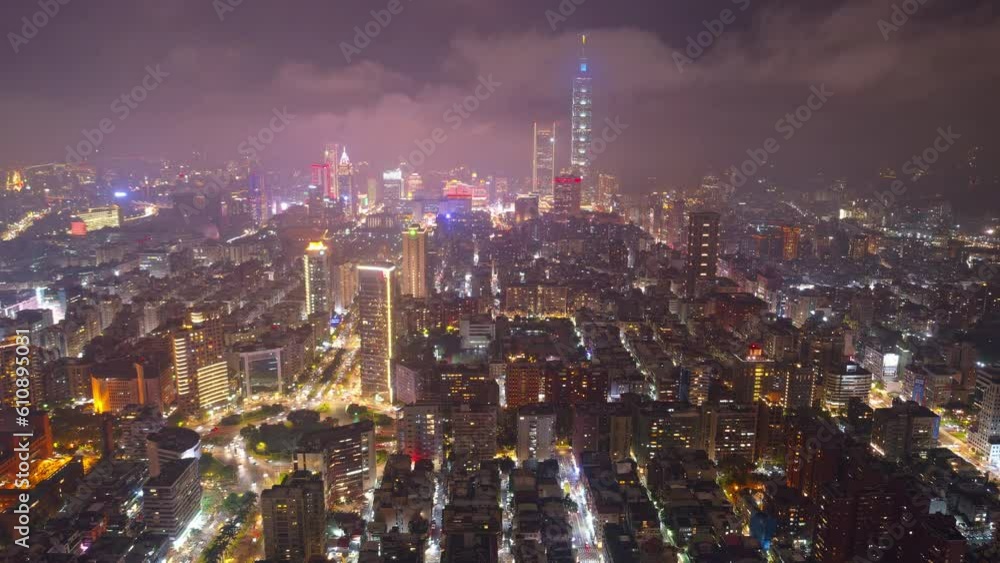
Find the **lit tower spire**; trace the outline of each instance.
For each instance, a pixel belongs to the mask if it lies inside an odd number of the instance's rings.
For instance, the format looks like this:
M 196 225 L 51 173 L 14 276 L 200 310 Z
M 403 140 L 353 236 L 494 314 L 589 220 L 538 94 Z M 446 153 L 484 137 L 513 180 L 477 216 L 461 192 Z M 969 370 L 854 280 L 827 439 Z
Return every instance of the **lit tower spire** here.
M 590 150 L 592 139 L 592 93 L 591 78 L 586 50 L 587 36 L 581 34 L 580 52 L 577 73 L 573 83 L 572 108 L 571 129 L 572 127 L 571 166 L 573 172 L 583 178 L 582 203 L 586 205 L 592 205 L 594 200 L 593 187 L 591 176 L 591 159 Z
M 336 167 L 335 176 L 339 203 L 344 206 L 345 211 L 351 218 L 357 215 L 357 206 L 354 182 L 354 170 L 346 151 L 346 145 L 342 150 L 338 165 Z

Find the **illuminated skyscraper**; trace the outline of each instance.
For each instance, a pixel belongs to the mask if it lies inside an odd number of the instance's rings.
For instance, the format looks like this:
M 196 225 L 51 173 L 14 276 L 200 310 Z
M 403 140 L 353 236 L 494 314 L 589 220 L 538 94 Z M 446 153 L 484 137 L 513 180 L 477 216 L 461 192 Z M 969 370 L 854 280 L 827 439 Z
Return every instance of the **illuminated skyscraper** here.
M 582 191 L 582 180 L 580 177 L 568 176 L 560 176 L 554 180 L 554 190 L 553 213 L 565 216 L 578 215 L 581 209 Z
M 571 163 L 574 173 L 582 177 L 584 182 L 583 205 L 591 205 L 594 201 L 594 188 L 591 176 L 591 159 L 590 150 L 592 139 L 592 89 L 589 62 L 585 54 L 586 38 L 585 34 L 581 39 L 581 52 L 578 67 L 578 71 L 573 83 L 572 110 L 571 127 L 572 125 Z
M 324 428 L 306 433 L 299 442 L 297 451 L 294 455 L 295 468 L 322 474 L 327 504 L 330 508 L 359 499 L 376 484 L 376 450 L 374 425 L 369 419 L 357 423 Z
M 166 463 L 159 474 L 151 478 L 144 484 L 142 508 L 146 530 L 153 533 L 166 535 L 174 539 L 180 537 L 199 511 L 203 492 L 199 475 L 199 464 L 197 459 L 187 458 Z
M 788 261 L 797 260 L 799 256 L 799 250 L 801 230 L 799 227 L 789 226 L 783 226 L 781 229 L 783 237 L 783 260 Z
M 597 174 L 596 199 L 594 203 L 595 207 L 605 210 L 611 210 L 619 193 L 619 183 L 617 178 L 613 175 L 604 173 Z
M 778 393 L 779 397 L 784 395 L 785 378 L 779 376 L 773 360 L 765 357 L 763 350 L 758 344 L 752 344 L 745 355 L 734 355 L 733 370 L 733 386 L 737 403 L 755 403 L 772 393 Z
M 259 167 L 259 163 L 254 162 L 249 169 L 249 179 L 248 198 L 252 207 L 251 214 L 254 227 L 262 227 L 269 220 L 269 200 L 264 183 L 264 177 Z
M 312 172 L 312 184 L 315 188 L 310 196 L 310 198 L 320 202 L 325 198 L 329 199 L 332 194 L 330 169 L 327 164 L 313 164 L 311 168 Z
M 304 561 L 323 556 L 325 521 L 324 483 L 321 476 L 307 471 L 300 471 L 292 474 L 284 483 L 263 491 L 261 495 L 261 509 L 263 528 L 264 550 L 268 559 L 278 561 Z
M 989 367 L 977 368 L 976 386 L 977 392 L 980 396 L 977 400 L 980 410 L 977 429 L 970 433 L 968 443 L 987 460 L 990 466 L 997 467 L 1000 463 L 1000 369 Z
M 685 292 L 689 298 L 695 296 L 696 285 L 698 280 L 716 277 L 719 252 L 719 229 L 720 215 L 715 212 L 695 212 L 690 215 L 688 231 L 688 250 Z
M 322 241 L 313 241 L 307 246 L 303 259 L 305 279 L 306 311 L 308 316 L 318 312 L 329 312 L 332 307 L 332 282 L 330 258 L 327 246 Z
M 223 352 L 223 330 L 222 319 L 218 312 L 190 311 L 182 326 L 172 332 L 172 353 L 178 400 L 182 409 L 189 411 L 212 408 L 228 401 L 230 393 L 230 385 L 228 367 Z
M 407 405 L 402 408 L 400 417 L 396 425 L 398 451 L 409 456 L 413 461 L 430 460 L 440 467 L 443 460 L 443 452 L 442 433 L 443 418 L 442 407 L 435 403 L 419 403 L 411 405 Z
M 555 175 L 555 123 L 544 125 L 534 122 L 534 142 L 532 168 L 532 190 L 542 195 L 550 195 L 553 190 Z
M 556 411 L 554 405 L 538 404 L 536 405 L 526 405 L 520 408 L 518 412 L 517 439 L 517 455 L 519 460 L 533 459 L 542 461 L 554 458 L 556 454 Z
M 402 169 L 398 169 L 384 171 L 382 177 L 382 200 L 384 203 L 384 211 L 388 213 L 399 213 L 399 200 L 404 199 L 403 178 Z
M 346 148 L 344 148 L 336 168 L 336 189 L 339 197 L 338 201 L 343 205 L 345 210 L 352 217 L 357 215 L 358 209 L 358 195 L 355 191 L 354 180 L 354 169 L 346 152 Z
M 360 347 L 362 393 L 368 396 L 380 394 L 392 403 L 392 363 L 394 355 L 394 340 L 395 336 L 394 315 L 396 292 L 394 276 L 395 267 L 389 264 L 370 264 L 358 266 L 359 288 L 358 303 L 359 309 L 361 349 Z
M 427 231 L 414 223 L 403 232 L 402 294 L 422 299 L 428 297 L 427 268 Z
M 405 195 L 407 200 L 419 199 L 422 194 L 424 186 L 422 177 L 417 173 L 415 172 L 408 175 L 405 182 Z
M 846 409 L 852 397 L 866 403 L 870 394 L 873 378 L 871 373 L 852 361 L 838 364 L 829 367 L 824 375 L 822 389 L 824 407 L 830 411 L 842 412 Z
M 322 180 L 322 184 L 316 184 L 325 188 L 325 198 L 339 202 L 341 195 L 338 190 L 337 175 L 340 156 L 343 151 L 342 145 L 330 143 L 326 145 L 324 152 L 324 160 L 322 172 L 326 176 Z
M 334 297 L 333 301 L 334 309 L 338 314 L 343 314 L 353 305 L 358 289 L 358 271 L 355 263 L 349 262 L 343 262 L 335 265 L 333 269 L 333 288 Z

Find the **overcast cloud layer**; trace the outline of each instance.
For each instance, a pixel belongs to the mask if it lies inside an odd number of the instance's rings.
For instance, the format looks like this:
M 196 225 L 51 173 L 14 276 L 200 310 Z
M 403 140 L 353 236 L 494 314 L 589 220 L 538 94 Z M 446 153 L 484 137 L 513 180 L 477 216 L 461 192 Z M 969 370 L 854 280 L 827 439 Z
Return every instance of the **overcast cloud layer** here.
M 825 85 L 836 94 L 779 152 L 776 163 L 799 174 L 825 170 L 862 174 L 883 163 L 894 164 L 932 141 L 937 127 L 951 125 L 970 142 L 992 144 L 997 130 L 996 94 L 1000 30 L 990 2 L 929 0 L 897 30 L 880 29 L 879 20 L 892 22 L 893 0 L 861 0 L 804 2 L 649 0 L 579 0 L 574 13 L 553 27 L 545 10 L 560 11 L 558 0 L 401 0 L 402 11 L 348 65 L 341 48 L 389 1 L 244 1 L 220 19 L 211 0 L 133 1 L 71 0 L 15 54 L 9 43 L 0 52 L 0 118 L 6 134 L 0 140 L 0 163 L 63 160 L 66 146 L 112 113 L 111 101 L 141 83 L 147 65 L 159 65 L 170 76 L 107 137 L 105 154 L 180 156 L 197 149 L 217 160 L 237 158 L 239 142 L 266 125 L 274 108 L 285 108 L 297 118 L 263 155 L 267 164 L 302 167 L 318 159 L 324 141 L 346 142 L 353 157 L 385 166 L 413 150 L 415 141 L 442 127 L 449 135 L 426 165 L 442 167 L 464 162 L 484 171 L 520 176 L 528 174 L 532 121 L 556 121 L 565 132 L 579 33 L 587 33 L 595 93 L 595 123 L 614 117 L 630 126 L 596 163 L 633 181 L 653 174 L 669 182 L 686 182 L 702 173 L 743 160 L 745 150 L 774 135 L 774 122 L 807 100 L 811 86 Z M 674 56 L 727 8 L 734 20 L 692 64 L 679 71 Z M 481 76 L 501 84 L 456 131 L 443 112 L 473 92 Z M 6 0 L 0 8 L 3 32 L 21 33 L 22 19 L 40 10 L 36 1 Z M 566 165 L 567 142 L 559 143 L 559 165 Z

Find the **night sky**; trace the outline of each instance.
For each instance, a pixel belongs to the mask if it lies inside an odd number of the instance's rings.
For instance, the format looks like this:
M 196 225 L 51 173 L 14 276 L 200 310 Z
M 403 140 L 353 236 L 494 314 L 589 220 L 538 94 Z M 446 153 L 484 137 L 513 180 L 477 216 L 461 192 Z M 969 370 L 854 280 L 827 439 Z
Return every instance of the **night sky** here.
M 529 173 L 532 121 L 557 121 L 565 133 L 579 34 L 587 33 L 595 93 L 595 130 L 599 135 L 604 118 L 617 118 L 629 127 L 594 164 L 637 184 L 649 174 L 670 182 L 688 182 L 711 169 L 736 164 L 774 132 L 776 120 L 807 101 L 811 86 L 825 85 L 835 94 L 776 154 L 778 167 L 791 174 L 832 173 L 869 176 L 881 164 L 895 165 L 934 142 L 937 127 L 951 126 L 963 135 L 960 146 L 996 144 L 999 28 L 991 1 L 928 0 L 902 25 L 885 39 L 878 20 L 891 21 L 893 1 L 635 0 L 565 0 L 576 11 L 560 22 L 545 10 L 560 11 L 557 0 L 398 0 L 402 9 L 348 64 L 341 50 L 388 0 L 282 1 L 244 0 L 220 17 L 212 0 L 71 0 L 15 54 L 10 33 L 22 33 L 22 20 L 41 10 L 36 0 L 4 0 L 0 8 L 7 43 L 0 52 L 1 164 L 66 160 L 66 147 L 108 117 L 117 125 L 101 145 L 104 154 L 182 157 L 201 150 L 213 161 L 237 159 L 239 143 L 269 123 L 274 108 L 284 108 L 296 118 L 260 155 L 266 165 L 304 167 L 319 159 L 325 141 L 346 143 L 352 158 L 387 167 L 439 126 L 449 134 L 426 165 L 440 168 L 463 162 L 486 172 L 523 176 Z M 148 64 L 170 75 L 122 121 L 111 109 L 112 101 L 142 82 Z M 734 20 L 680 73 L 673 56 L 727 8 Z M 474 92 L 480 76 L 501 84 L 456 130 L 444 120 L 444 110 Z M 557 164 L 567 166 L 568 139 L 562 134 Z

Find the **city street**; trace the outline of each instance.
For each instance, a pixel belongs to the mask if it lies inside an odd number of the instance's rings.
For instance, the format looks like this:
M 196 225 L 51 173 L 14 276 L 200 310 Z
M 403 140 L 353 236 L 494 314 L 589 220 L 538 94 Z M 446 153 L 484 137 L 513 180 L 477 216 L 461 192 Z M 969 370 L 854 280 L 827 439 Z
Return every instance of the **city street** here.
M 586 497 L 586 491 L 576 467 L 575 461 L 570 450 L 563 450 L 559 455 L 560 475 L 564 489 L 568 487 L 571 499 L 578 505 L 578 512 L 570 514 L 570 523 L 573 529 L 575 549 L 578 563 L 601 563 L 603 558 L 597 546 L 596 534 L 593 525 L 594 519 L 590 513 Z
M 323 409 L 322 418 L 334 418 L 341 424 L 350 423 L 346 412 L 349 405 L 354 404 L 376 407 L 361 398 L 356 378 L 352 377 L 359 343 L 352 324 L 346 322 L 340 328 L 334 342 L 343 347 L 344 353 L 333 374 L 326 383 L 319 383 L 319 379 L 327 368 L 331 366 L 340 348 L 331 348 L 319 360 L 309 379 L 291 396 L 254 400 L 253 408 L 273 404 L 284 405 L 288 410 L 265 419 L 229 425 L 221 425 L 222 418 L 234 413 L 229 411 L 216 413 L 196 429 L 202 434 L 204 454 L 211 454 L 221 463 L 237 468 L 237 485 L 233 491 L 239 493 L 251 491 L 258 495 L 275 484 L 282 475 L 292 470 L 291 461 L 268 459 L 249 453 L 239 431 L 250 425 L 282 424 L 290 411 L 304 409 Z M 221 510 L 221 502 L 205 504 L 214 508 L 212 512 L 203 511 L 192 526 L 192 531 L 177 544 L 168 559 L 173 563 L 191 563 L 226 523 L 226 516 Z M 263 556 L 262 544 L 258 541 L 260 521 L 258 516 L 253 522 L 251 531 L 236 545 L 236 550 L 243 555 Z M 246 406 L 242 412 L 250 410 Z

